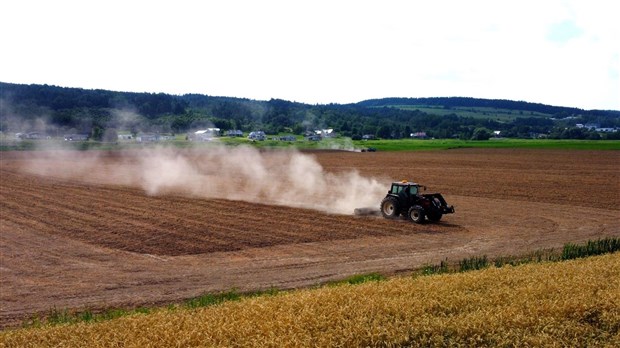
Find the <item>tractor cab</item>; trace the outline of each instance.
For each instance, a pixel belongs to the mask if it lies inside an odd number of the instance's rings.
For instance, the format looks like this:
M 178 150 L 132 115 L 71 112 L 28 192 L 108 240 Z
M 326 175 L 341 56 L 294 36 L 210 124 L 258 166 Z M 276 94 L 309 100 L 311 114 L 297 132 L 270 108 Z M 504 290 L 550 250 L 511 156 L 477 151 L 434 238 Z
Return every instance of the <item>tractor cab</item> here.
M 420 191 L 425 189 L 425 187 L 415 183 L 404 180 L 399 182 L 393 182 L 390 191 L 388 191 L 388 194 L 399 195 L 417 195 Z

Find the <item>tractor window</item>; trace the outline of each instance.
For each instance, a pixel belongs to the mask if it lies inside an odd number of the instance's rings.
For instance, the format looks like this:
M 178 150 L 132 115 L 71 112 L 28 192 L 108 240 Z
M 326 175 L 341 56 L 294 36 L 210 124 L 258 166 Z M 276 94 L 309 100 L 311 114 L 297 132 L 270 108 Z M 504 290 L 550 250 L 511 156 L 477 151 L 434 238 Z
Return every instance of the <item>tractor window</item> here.
M 418 193 L 418 187 L 416 186 L 410 186 L 410 194 L 413 195 L 417 195 Z
M 403 186 L 397 185 L 393 185 L 392 188 L 391 193 L 395 194 L 399 194 L 403 189 Z

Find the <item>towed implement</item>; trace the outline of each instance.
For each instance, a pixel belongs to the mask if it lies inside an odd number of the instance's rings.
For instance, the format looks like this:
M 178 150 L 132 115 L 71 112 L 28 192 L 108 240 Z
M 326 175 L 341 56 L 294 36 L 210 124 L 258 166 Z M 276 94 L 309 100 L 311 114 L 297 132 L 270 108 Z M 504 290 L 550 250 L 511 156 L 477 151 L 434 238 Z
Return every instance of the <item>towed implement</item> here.
M 393 182 L 390 189 L 380 205 L 380 211 L 384 218 L 392 219 L 404 216 L 416 223 L 423 223 L 427 220 L 435 222 L 440 220 L 444 214 L 450 214 L 455 212 L 454 207 L 447 204 L 441 193 L 434 193 L 422 194 L 421 191 L 425 191 L 426 187 L 415 183 L 404 180 L 400 182 Z

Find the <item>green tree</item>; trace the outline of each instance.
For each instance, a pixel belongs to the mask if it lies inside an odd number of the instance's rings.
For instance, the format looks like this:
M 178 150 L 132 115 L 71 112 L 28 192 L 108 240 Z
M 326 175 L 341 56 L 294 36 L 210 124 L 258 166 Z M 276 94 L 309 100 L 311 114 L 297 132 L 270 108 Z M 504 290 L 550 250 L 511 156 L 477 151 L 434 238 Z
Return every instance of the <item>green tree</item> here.
M 96 141 L 100 141 L 104 138 L 103 137 L 105 131 L 104 128 L 103 128 L 99 126 L 94 126 L 91 131 L 91 138 Z
M 404 128 L 404 136 L 405 138 L 409 138 L 410 136 L 413 132 L 412 128 L 408 125 L 407 124 Z
M 473 134 L 471 138 L 473 140 L 489 140 L 489 139 L 491 136 L 491 132 L 485 128 L 476 128 L 473 133 Z
M 376 135 L 378 138 L 387 139 L 388 139 L 392 137 L 392 130 L 390 126 L 388 125 L 381 125 L 377 131 Z
M 182 133 L 187 131 L 190 127 L 192 121 L 189 117 L 185 116 L 179 116 L 174 118 L 174 119 L 171 123 L 170 128 L 176 133 Z
M 606 133 L 604 138 L 607 140 L 620 140 L 620 131 L 615 131 L 617 132 Z

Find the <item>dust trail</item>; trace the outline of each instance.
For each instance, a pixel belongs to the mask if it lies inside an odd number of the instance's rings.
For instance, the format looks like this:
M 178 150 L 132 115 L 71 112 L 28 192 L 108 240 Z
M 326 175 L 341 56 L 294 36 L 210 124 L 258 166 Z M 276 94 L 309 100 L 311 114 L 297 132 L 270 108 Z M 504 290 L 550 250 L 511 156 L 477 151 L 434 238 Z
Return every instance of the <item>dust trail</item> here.
M 46 157 L 27 161 L 24 169 L 31 173 L 98 183 L 128 185 L 142 188 L 148 195 L 181 194 L 206 198 L 217 198 L 307 208 L 338 214 L 353 214 L 355 207 L 377 206 L 385 192 L 385 187 L 375 179 L 362 176 L 356 171 L 341 173 L 328 173 L 318 162 L 314 156 L 293 151 L 277 151 L 261 152 L 253 148 L 242 146 L 233 148 L 220 146 L 203 149 L 156 148 L 136 151 L 126 151 L 114 155 L 91 152 L 78 153 L 57 151 L 47 153 Z
M 327 138 L 321 141 L 318 146 L 320 149 L 324 149 L 339 150 L 355 152 L 361 152 L 361 148 L 356 148 L 351 139 L 352 138 L 343 138 L 336 140 Z

